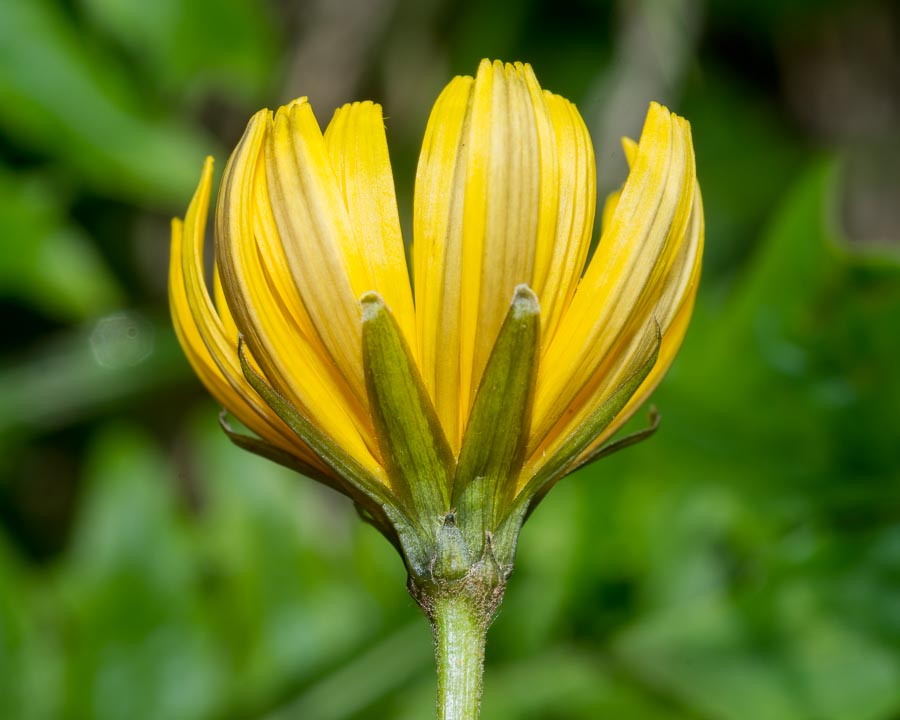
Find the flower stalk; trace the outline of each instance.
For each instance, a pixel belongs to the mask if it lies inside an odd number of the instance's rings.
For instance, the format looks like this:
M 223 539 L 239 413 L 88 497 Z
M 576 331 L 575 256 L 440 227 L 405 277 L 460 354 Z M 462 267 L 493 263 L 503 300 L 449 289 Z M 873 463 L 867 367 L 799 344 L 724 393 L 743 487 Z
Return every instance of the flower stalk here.
M 455 524 L 455 517 L 451 514 L 446 517 L 439 533 L 438 553 L 428 578 L 410 578 L 409 589 L 430 620 L 434 639 L 437 674 L 437 720 L 478 720 L 481 702 L 486 635 L 503 595 L 508 575 L 495 560 L 489 536 L 486 540 L 484 553 L 478 561 L 467 567 L 459 562 L 465 558 L 461 534 Z
M 439 720 L 475 720 L 479 717 L 482 693 L 484 656 L 487 629 L 490 622 L 483 609 L 464 594 L 448 594 L 434 601 L 431 612 L 431 621 L 434 638 L 437 670 L 437 716 Z

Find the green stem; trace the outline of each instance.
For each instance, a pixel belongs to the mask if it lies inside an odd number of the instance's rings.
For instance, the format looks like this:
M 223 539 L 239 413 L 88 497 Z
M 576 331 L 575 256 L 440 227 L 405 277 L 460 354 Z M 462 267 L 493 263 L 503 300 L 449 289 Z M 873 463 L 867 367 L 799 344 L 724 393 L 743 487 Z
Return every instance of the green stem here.
M 437 706 L 438 720 L 477 720 L 480 713 L 485 644 L 487 628 L 490 620 L 473 600 L 464 594 L 437 597 L 431 609 L 431 618 L 435 644 L 438 680 Z

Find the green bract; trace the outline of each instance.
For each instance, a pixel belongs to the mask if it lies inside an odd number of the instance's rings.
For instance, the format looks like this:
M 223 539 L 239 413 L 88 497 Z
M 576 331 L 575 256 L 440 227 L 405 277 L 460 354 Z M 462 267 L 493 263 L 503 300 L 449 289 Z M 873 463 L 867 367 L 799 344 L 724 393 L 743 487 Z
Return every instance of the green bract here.
M 525 484 L 521 480 L 539 360 L 541 319 L 538 299 L 530 288 L 520 284 L 514 294 L 477 391 L 457 463 L 454 457 L 400 329 L 381 297 L 372 291 L 361 297 L 365 375 L 382 458 L 393 483 L 388 489 L 302 416 L 255 371 L 240 346 L 241 367 L 248 382 L 301 441 L 317 453 L 341 481 L 326 476 L 322 479 L 353 499 L 363 516 L 402 551 L 415 595 L 430 596 L 445 584 L 476 576 L 488 593 L 502 587 L 512 570 L 518 533 L 524 520 L 553 484 L 577 467 L 645 437 L 656 427 L 588 453 L 580 463 L 575 463 L 612 422 L 655 364 L 660 341 L 657 325 L 645 331 L 640 361 L 625 381 Z M 317 472 L 261 440 L 235 433 L 222 421 L 227 433 L 237 445 L 312 476 Z

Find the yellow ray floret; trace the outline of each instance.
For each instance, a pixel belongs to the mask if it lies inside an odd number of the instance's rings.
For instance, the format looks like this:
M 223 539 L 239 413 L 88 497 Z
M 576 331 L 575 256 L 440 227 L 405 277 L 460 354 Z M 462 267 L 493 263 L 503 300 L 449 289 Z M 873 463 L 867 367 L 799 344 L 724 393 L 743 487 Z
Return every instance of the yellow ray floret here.
M 415 339 L 415 324 L 412 293 L 406 259 L 381 107 L 371 102 L 349 104 L 337 110 L 324 135 L 325 142 L 346 206 L 353 233 L 350 258 L 347 262 L 352 287 L 357 298 L 369 290 L 376 290 L 388 305 L 410 344 Z
M 623 140 L 630 175 L 603 205 L 599 245 L 588 260 L 596 211 L 595 153 L 585 124 L 574 104 L 541 88 L 530 65 L 482 61 L 475 77 L 455 77 L 438 97 L 427 124 L 415 180 L 411 284 L 381 107 L 371 102 L 351 103 L 337 110 L 323 135 L 305 97 L 272 112 L 263 109 L 252 118 L 225 170 L 216 206 L 215 257 L 211 299 L 203 274 L 203 239 L 212 183 L 212 165 L 208 162 L 184 221 L 173 222 L 170 298 L 176 331 L 193 367 L 213 395 L 261 438 L 325 473 L 335 473 L 267 405 L 243 376 L 236 347 L 242 337 L 251 365 L 275 392 L 359 468 L 387 488 L 399 488 L 384 465 L 385 439 L 372 415 L 372 379 L 364 363 L 362 297 L 385 308 L 384 327 L 393 327 L 413 377 L 409 384 L 437 431 L 438 441 L 457 460 L 482 379 L 514 296 L 531 297 L 529 307 L 540 308 L 540 340 L 523 423 L 521 473 L 511 485 L 521 490 L 625 386 L 633 395 L 572 463 L 572 467 L 619 429 L 661 381 L 684 338 L 698 286 L 703 242 L 703 214 L 689 123 L 656 103 L 651 103 L 639 141 Z
M 241 373 L 235 350 L 237 335 L 230 330 L 234 324 L 228 312 L 216 312 L 205 286 L 202 267 L 203 247 L 212 177 L 212 160 L 207 159 L 200 184 L 183 223 L 179 220 L 173 221 L 169 284 L 170 306 L 177 335 L 193 368 L 213 396 L 251 430 L 271 444 L 294 455 L 324 473 L 328 473 L 326 466 L 276 417 L 249 386 Z
M 664 338 L 667 328 L 660 301 L 680 269 L 672 264 L 694 258 L 694 254 L 679 252 L 689 237 L 687 230 L 694 198 L 695 178 L 689 127 L 686 122 L 654 103 L 650 108 L 631 171 L 594 254 L 554 338 L 545 350 L 536 393 L 532 449 L 548 439 L 564 436 L 568 428 L 614 389 L 624 369 L 631 365 L 640 343 L 634 341 L 653 324 L 658 324 Z

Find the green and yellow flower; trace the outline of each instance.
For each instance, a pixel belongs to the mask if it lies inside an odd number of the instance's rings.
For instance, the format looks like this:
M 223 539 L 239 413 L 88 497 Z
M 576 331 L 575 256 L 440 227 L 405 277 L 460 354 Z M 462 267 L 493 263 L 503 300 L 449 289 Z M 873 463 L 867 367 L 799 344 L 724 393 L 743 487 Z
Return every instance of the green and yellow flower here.
M 689 124 L 660 105 L 651 104 L 639 142 L 623 141 L 631 173 L 603 207 L 599 244 L 588 260 L 595 217 L 595 158 L 587 128 L 572 102 L 541 89 L 529 65 L 482 61 L 475 78 L 457 76 L 441 93 L 429 118 L 416 176 L 410 282 L 381 108 L 367 101 L 338 109 L 323 134 L 306 98 L 254 115 L 227 165 L 215 204 L 215 271 L 209 292 L 203 269 L 203 248 L 214 171 L 209 159 L 185 218 L 173 221 L 170 284 L 171 310 L 179 339 L 198 376 L 221 404 L 256 435 L 241 435 L 224 426 L 236 443 L 325 482 L 351 497 L 363 515 L 399 547 L 415 584 L 462 577 L 487 556 L 502 578 L 510 571 L 521 520 L 558 479 L 604 452 L 606 442 L 647 398 L 663 377 L 685 335 L 698 283 L 703 239 L 703 215 Z

